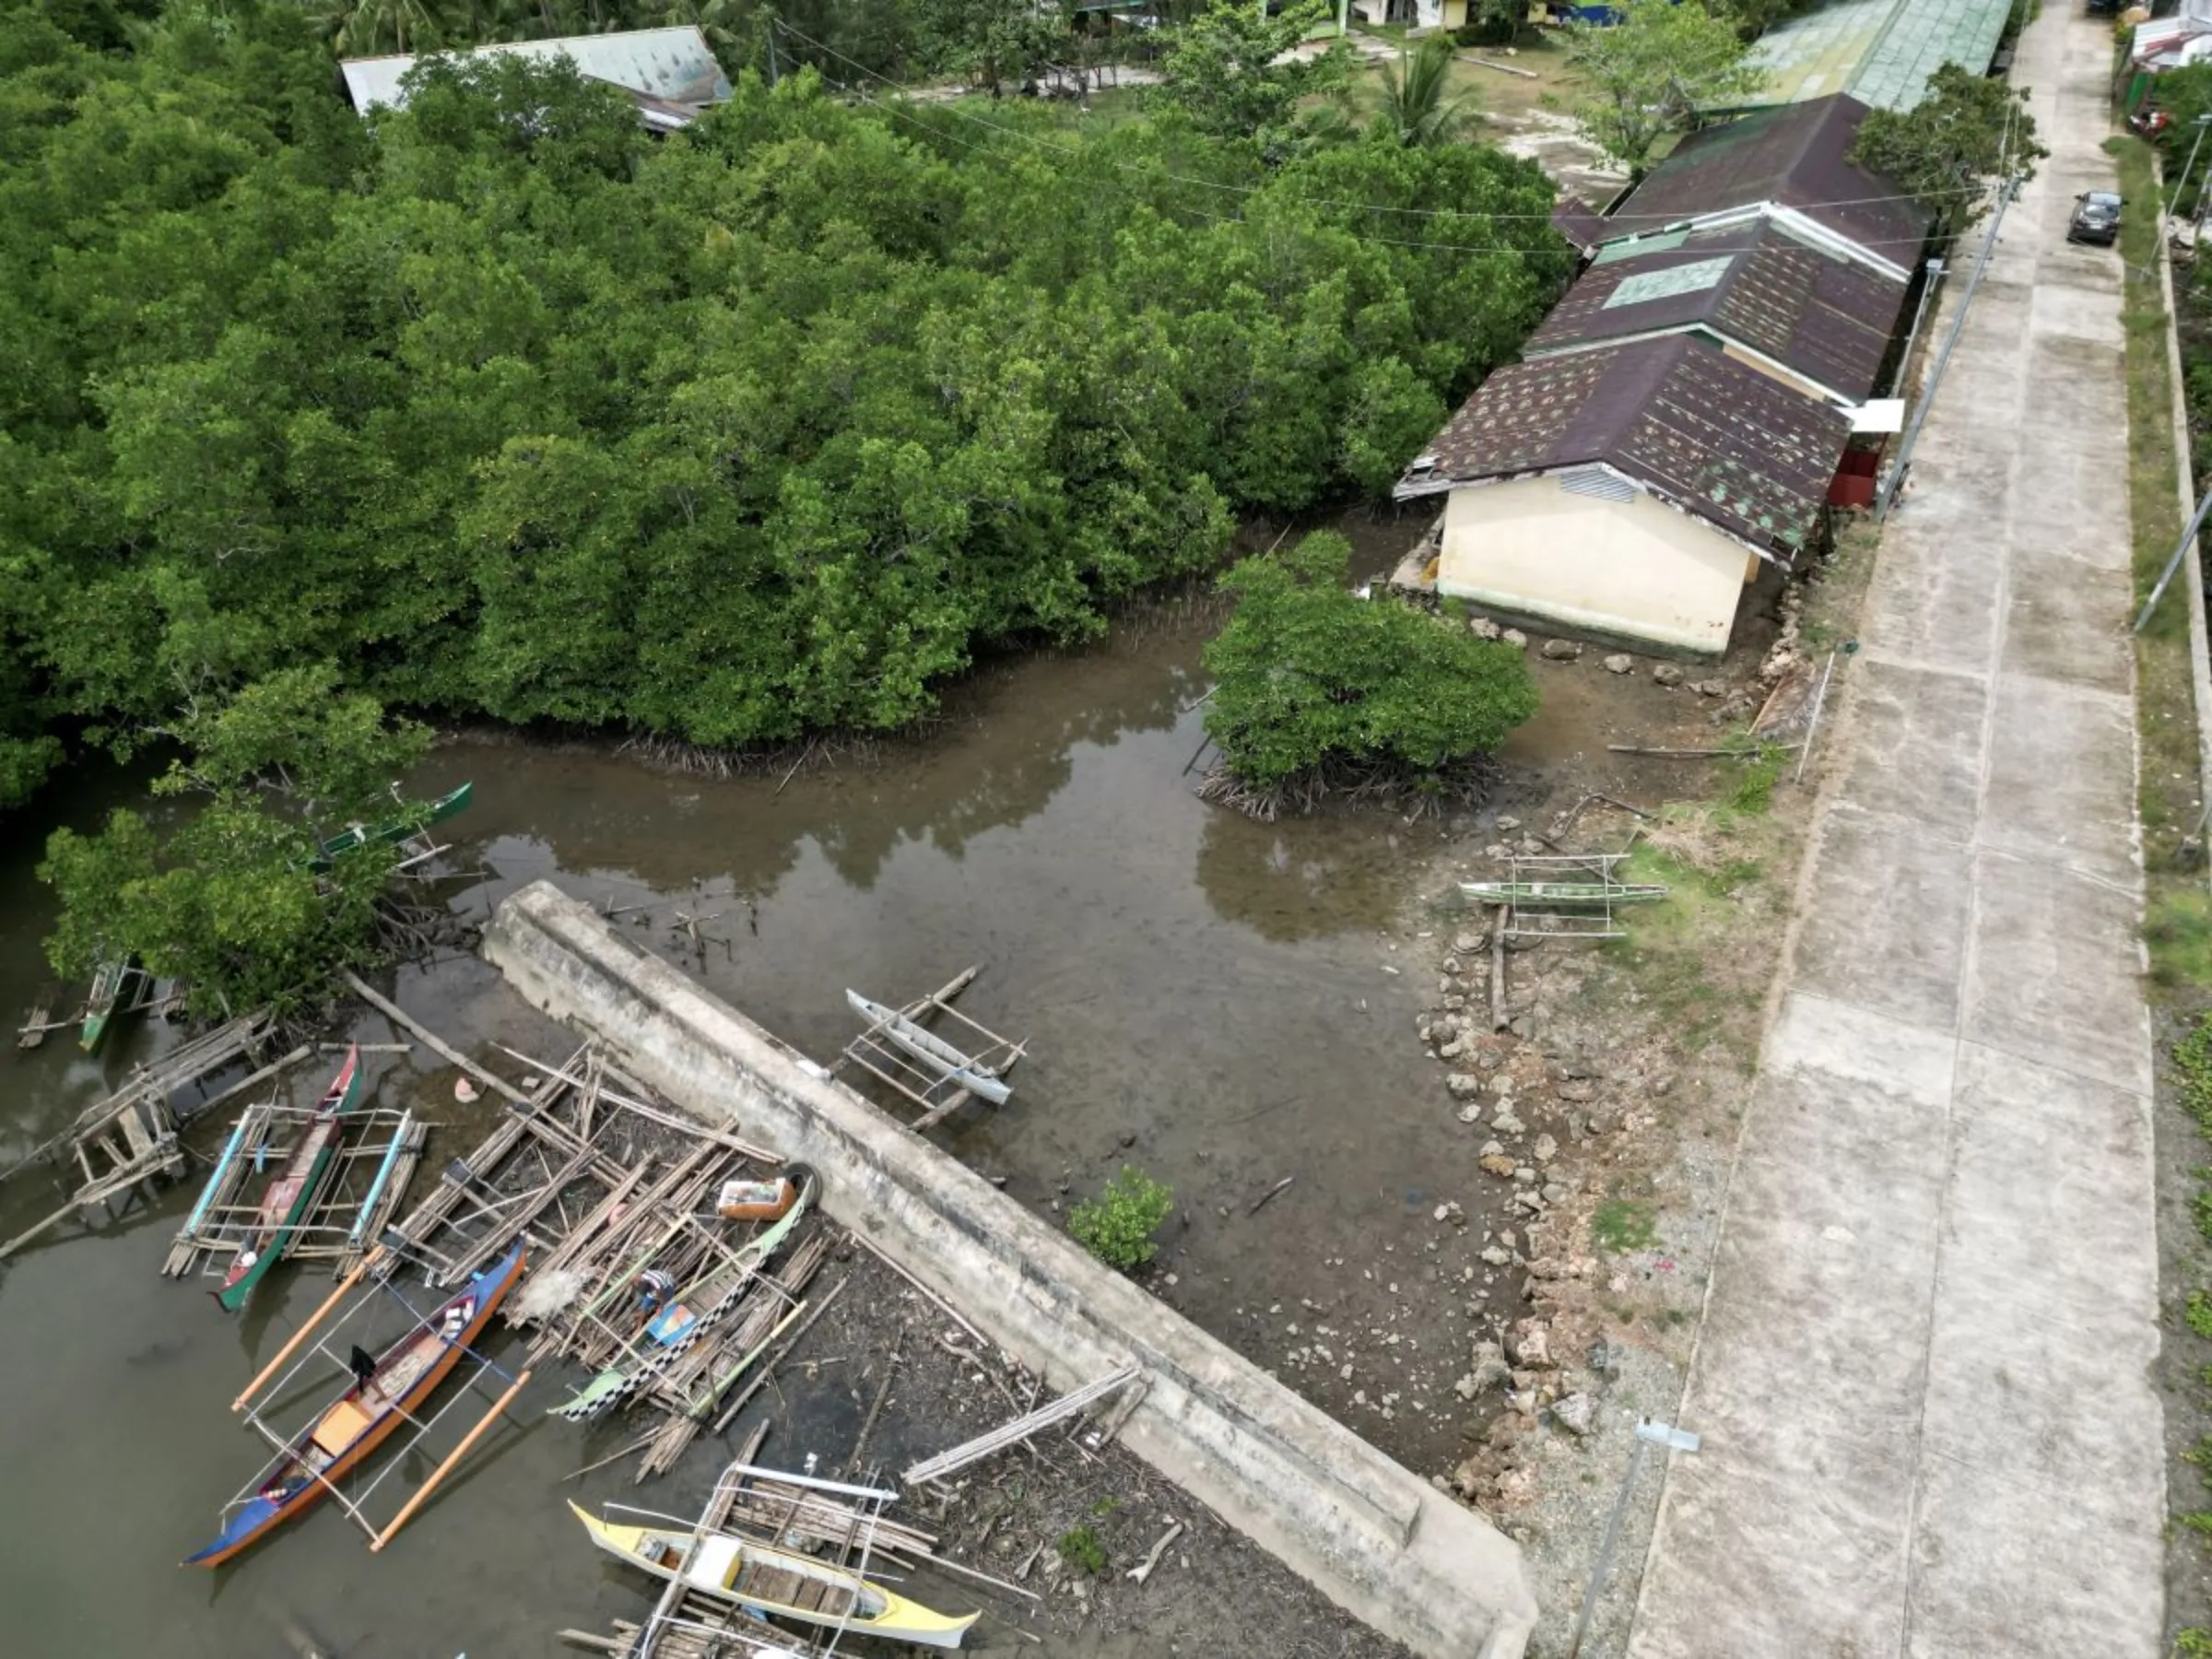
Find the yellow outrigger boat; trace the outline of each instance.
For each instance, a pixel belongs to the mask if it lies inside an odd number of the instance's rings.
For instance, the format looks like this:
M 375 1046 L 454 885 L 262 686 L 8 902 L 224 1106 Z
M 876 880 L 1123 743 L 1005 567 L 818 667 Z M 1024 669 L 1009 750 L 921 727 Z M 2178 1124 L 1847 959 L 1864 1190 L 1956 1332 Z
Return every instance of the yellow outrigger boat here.
M 723 1533 L 696 1534 L 675 1523 L 654 1527 L 603 1522 L 571 1500 L 570 1506 L 598 1547 L 663 1580 L 679 1580 L 688 1588 L 786 1619 L 939 1649 L 953 1650 L 980 1614 L 947 1618 L 853 1573 L 807 1556 Z

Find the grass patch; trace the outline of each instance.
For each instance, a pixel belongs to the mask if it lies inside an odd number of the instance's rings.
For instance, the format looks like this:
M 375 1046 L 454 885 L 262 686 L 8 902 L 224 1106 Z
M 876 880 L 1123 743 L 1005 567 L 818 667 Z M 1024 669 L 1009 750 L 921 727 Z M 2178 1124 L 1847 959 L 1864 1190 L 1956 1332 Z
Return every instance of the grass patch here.
M 1629 1199 L 1610 1199 L 1599 1205 L 1593 1220 L 1593 1234 L 1599 1246 L 1610 1253 L 1621 1254 L 1651 1248 L 1657 1241 L 1655 1218 L 1650 1206 Z
M 1095 1528 L 1086 1524 L 1072 1528 L 1056 1540 L 1054 1549 L 1061 1559 L 1072 1571 L 1094 1578 L 1103 1576 L 1107 1564 L 1107 1556 L 1102 1543 Z

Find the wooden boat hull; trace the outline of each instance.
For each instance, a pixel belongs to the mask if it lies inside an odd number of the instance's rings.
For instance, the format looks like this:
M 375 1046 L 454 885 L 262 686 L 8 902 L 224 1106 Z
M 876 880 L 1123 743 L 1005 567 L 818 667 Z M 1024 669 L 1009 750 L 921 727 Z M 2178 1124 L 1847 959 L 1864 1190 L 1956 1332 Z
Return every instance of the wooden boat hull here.
M 941 1071 L 947 1080 L 994 1104 L 1004 1105 L 1010 1097 L 1010 1087 L 993 1073 L 975 1065 L 971 1058 L 899 1012 L 847 988 L 848 1004 L 876 1029 L 876 1034 L 920 1061 Z
M 292 1237 L 312 1206 L 343 1133 L 341 1119 L 357 1103 L 362 1077 L 358 1045 L 354 1045 L 303 1133 L 301 1147 L 296 1148 L 272 1189 L 289 1180 L 299 1181 L 288 1206 L 257 1243 L 250 1240 L 234 1262 L 215 1299 L 226 1312 L 238 1312 L 245 1307 L 256 1287 L 289 1247 Z M 248 1250 L 253 1253 L 251 1261 L 244 1260 Z
M 955 1617 L 940 1614 L 881 1585 L 814 1559 L 724 1534 L 698 1535 L 679 1527 L 632 1526 L 603 1522 L 572 1501 L 569 1505 L 597 1547 L 661 1580 L 679 1579 L 691 1590 L 796 1622 L 943 1650 L 956 1650 L 980 1614 Z M 790 1582 L 830 1586 L 850 1596 L 851 1614 L 780 1600 L 747 1587 L 745 1571 L 757 1565 Z
M 380 1370 L 429 1333 L 438 1333 L 450 1310 L 473 1302 L 467 1316 L 450 1338 L 439 1336 L 439 1350 L 381 1415 L 365 1423 L 341 1448 L 328 1448 L 328 1461 L 312 1476 L 275 1495 L 274 1478 L 306 1458 L 311 1443 L 348 1407 L 359 1418 L 360 1385 L 350 1387 L 265 1471 L 265 1481 L 252 1500 L 241 1505 L 216 1539 L 183 1560 L 182 1565 L 214 1568 L 247 1550 L 277 1527 L 311 1509 L 328 1488 L 359 1464 L 401 1424 L 419 1415 L 419 1410 L 481 1333 L 523 1273 L 526 1248 L 519 1242 L 508 1254 L 476 1277 L 464 1289 L 380 1356 Z
M 360 825 L 324 841 L 308 867 L 316 871 L 327 870 L 334 860 L 345 853 L 367 846 L 394 844 L 455 816 L 469 805 L 473 795 L 473 780 L 431 802 L 422 813 L 402 818 L 374 827 Z

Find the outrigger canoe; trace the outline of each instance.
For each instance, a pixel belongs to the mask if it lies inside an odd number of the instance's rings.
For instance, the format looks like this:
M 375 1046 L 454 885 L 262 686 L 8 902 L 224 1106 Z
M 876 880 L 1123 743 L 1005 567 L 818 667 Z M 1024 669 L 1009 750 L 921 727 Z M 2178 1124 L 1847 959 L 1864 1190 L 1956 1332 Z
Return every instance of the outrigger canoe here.
M 1001 1079 L 996 1069 L 980 1064 L 953 1045 L 894 1009 L 887 1007 L 848 988 L 846 994 L 850 1006 L 884 1039 L 943 1075 L 944 1078 L 994 1104 L 1006 1104 L 1011 1088 Z
M 741 1300 L 745 1288 L 786 1241 L 802 1218 L 819 1183 L 812 1170 L 794 1165 L 792 1178 L 797 1194 L 781 1216 L 754 1238 L 724 1254 L 718 1252 L 715 1265 L 692 1283 L 646 1309 L 642 1326 L 625 1346 L 623 1361 L 602 1370 L 571 1398 L 547 1412 L 574 1421 L 588 1421 L 630 1395 L 640 1384 L 665 1371 L 671 1362 L 728 1315 Z M 649 1282 L 650 1268 L 637 1277 L 640 1284 Z
M 98 966 L 80 1024 L 79 1046 L 86 1054 L 97 1052 L 111 1027 L 120 997 L 135 974 L 135 954 L 101 961 Z
M 364 846 L 394 844 L 457 815 L 470 804 L 474 782 L 465 782 L 446 794 L 431 802 L 421 811 L 395 818 L 377 826 L 356 824 L 337 835 L 323 841 L 309 867 L 317 871 L 326 870 L 343 853 Z
M 186 1566 L 214 1567 L 240 1554 L 278 1526 L 305 1512 L 403 1422 L 419 1418 L 422 1407 L 488 1323 L 523 1272 L 525 1247 L 519 1242 L 506 1256 L 474 1277 L 465 1288 L 380 1354 L 367 1379 L 352 1385 L 273 1461 L 234 1503 L 217 1539 L 183 1560 Z
M 853 1573 L 816 1559 L 724 1533 L 700 1533 L 679 1526 L 635 1526 L 602 1522 L 572 1501 L 569 1504 L 597 1547 L 658 1578 L 681 1581 L 688 1588 L 784 1619 L 938 1649 L 954 1650 L 979 1613 L 955 1618 L 938 1613 Z
M 211 1293 L 226 1312 L 237 1312 L 245 1306 L 261 1279 L 288 1249 L 294 1233 L 311 1207 L 343 1133 L 342 1116 L 356 1103 L 361 1079 L 359 1045 L 350 1046 L 343 1066 L 324 1094 L 281 1171 L 264 1194 L 257 1217 L 226 1274 L 221 1289 Z

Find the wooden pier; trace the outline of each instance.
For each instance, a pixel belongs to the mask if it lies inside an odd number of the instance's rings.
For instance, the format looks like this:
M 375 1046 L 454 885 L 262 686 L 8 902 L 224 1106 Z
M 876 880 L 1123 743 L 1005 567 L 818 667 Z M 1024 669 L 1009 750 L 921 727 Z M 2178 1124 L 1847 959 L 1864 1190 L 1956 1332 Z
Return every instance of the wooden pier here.
M 2 1259 L 78 1212 L 89 1226 L 109 1213 L 110 1201 L 135 1191 L 147 1195 L 156 1177 L 182 1175 L 188 1159 L 177 1136 L 181 1124 L 238 1095 L 307 1052 L 304 1048 L 209 1097 L 205 1095 L 206 1080 L 242 1059 L 255 1057 L 273 1029 L 269 1015 L 261 1012 L 228 1022 L 149 1064 L 136 1065 L 122 1088 L 79 1114 L 70 1127 L 48 1141 L 7 1173 L 51 1156 L 75 1162 L 81 1181 L 67 1204 L 0 1247 Z

